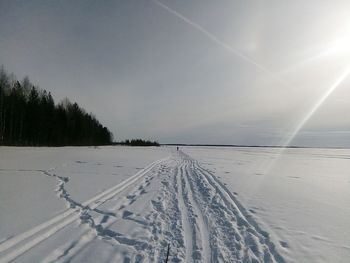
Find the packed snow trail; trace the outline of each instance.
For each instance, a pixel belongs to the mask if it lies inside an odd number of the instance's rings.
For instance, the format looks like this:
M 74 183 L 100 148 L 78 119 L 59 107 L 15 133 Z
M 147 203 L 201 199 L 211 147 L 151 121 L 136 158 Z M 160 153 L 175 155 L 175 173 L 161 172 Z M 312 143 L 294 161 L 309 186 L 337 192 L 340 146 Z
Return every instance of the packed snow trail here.
M 64 184 L 70 182 L 51 172 L 42 172 L 47 175 L 56 177 L 60 182 L 58 192 L 70 208 L 48 221 L 25 232 L 0 243 L 0 263 L 11 262 L 26 262 L 35 259 L 40 262 L 164 262 L 166 256 L 168 244 L 170 244 L 170 262 L 272 262 L 281 263 L 285 262 L 269 238 L 268 234 L 260 228 L 250 215 L 238 201 L 215 176 L 213 173 L 201 167 L 199 163 L 181 151 L 172 151 L 172 157 L 154 162 L 128 179 L 81 204 L 73 200 L 64 188 Z M 46 254 L 35 253 L 39 246 L 47 244 Z

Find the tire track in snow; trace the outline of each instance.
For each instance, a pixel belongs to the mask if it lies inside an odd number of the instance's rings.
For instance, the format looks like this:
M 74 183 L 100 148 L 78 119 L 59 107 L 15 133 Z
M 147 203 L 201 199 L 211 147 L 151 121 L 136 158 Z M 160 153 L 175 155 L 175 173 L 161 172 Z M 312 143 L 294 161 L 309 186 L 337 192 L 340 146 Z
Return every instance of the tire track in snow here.
M 25 232 L 7 240 L 0 244 L 0 253 L 10 250 L 7 254 L 1 256 L 0 263 L 6 263 L 12 261 L 59 231 L 80 218 L 80 209 L 74 209 L 70 208 L 53 218 Z M 141 178 L 154 167 L 167 159 L 165 158 L 152 163 L 131 177 L 116 185 L 90 199 L 81 205 L 85 207 L 89 206 L 91 209 L 95 209 L 99 206 L 119 193 L 127 187 L 139 180 Z

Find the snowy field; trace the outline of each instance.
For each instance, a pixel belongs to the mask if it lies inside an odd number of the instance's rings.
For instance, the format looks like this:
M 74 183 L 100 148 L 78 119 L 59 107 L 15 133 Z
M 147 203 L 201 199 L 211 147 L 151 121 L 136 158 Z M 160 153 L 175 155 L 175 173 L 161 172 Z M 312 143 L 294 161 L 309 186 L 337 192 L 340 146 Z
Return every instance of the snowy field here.
M 202 166 L 213 171 L 217 176 L 237 198 L 264 230 L 268 232 L 286 262 L 350 262 L 350 172 L 350 150 L 336 149 L 287 149 L 281 154 L 281 150 L 269 148 L 186 148 L 185 151 L 200 162 Z
M 280 149 L 256 148 L 182 147 L 178 153 L 173 147 L 144 148 L 118 147 L 97 147 L 27 148 L 0 147 L 0 263 L 7 262 L 164 262 L 170 244 L 169 262 L 338 262 L 350 262 L 350 173 L 350 150 L 310 149 L 288 149 L 281 153 Z

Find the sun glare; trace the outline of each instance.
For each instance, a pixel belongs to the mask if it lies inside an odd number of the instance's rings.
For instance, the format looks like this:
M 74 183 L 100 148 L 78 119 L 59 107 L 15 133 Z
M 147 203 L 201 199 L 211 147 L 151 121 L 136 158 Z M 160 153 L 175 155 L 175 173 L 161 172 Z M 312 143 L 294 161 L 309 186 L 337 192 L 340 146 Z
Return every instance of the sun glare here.
M 331 43 L 328 49 L 329 53 L 338 54 L 343 53 L 341 54 L 350 52 L 350 38 L 348 37 L 343 37 L 338 39 L 337 39 Z

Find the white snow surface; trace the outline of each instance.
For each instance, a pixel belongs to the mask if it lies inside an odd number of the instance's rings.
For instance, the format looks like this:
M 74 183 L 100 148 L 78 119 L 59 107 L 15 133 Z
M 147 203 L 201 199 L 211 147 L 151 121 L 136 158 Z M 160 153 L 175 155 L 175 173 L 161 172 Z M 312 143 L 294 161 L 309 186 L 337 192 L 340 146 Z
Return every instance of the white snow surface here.
M 213 171 L 220 181 L 226 185 L 230 192 L 234 193 L 237 198 L 263 229 L 269 233 L 271 238 L 286 262 L 304 262 L 327 263 L 332 262 L 343 263 L 350 262 L 350 149 L 288 149 L 284 150 L 273 148 L 239 148 L 189 147 L 184 150 L 200 162 L 202 166 Z
M 164 262 L 169 248 L 169 262 L 347 262 L 350 257 L 350 228 L 348 223 L 350 216 L 350 176 L 348 172 L 350 157 L 350 150 L 310 149 L 288 149 L 283 152 L 279 149 L 267 148 L 183 147 L 178 151 L 173 147 L 119 147 L 84 147 L 38 148 L 0 147 L 0 263 L 9 262 Z

